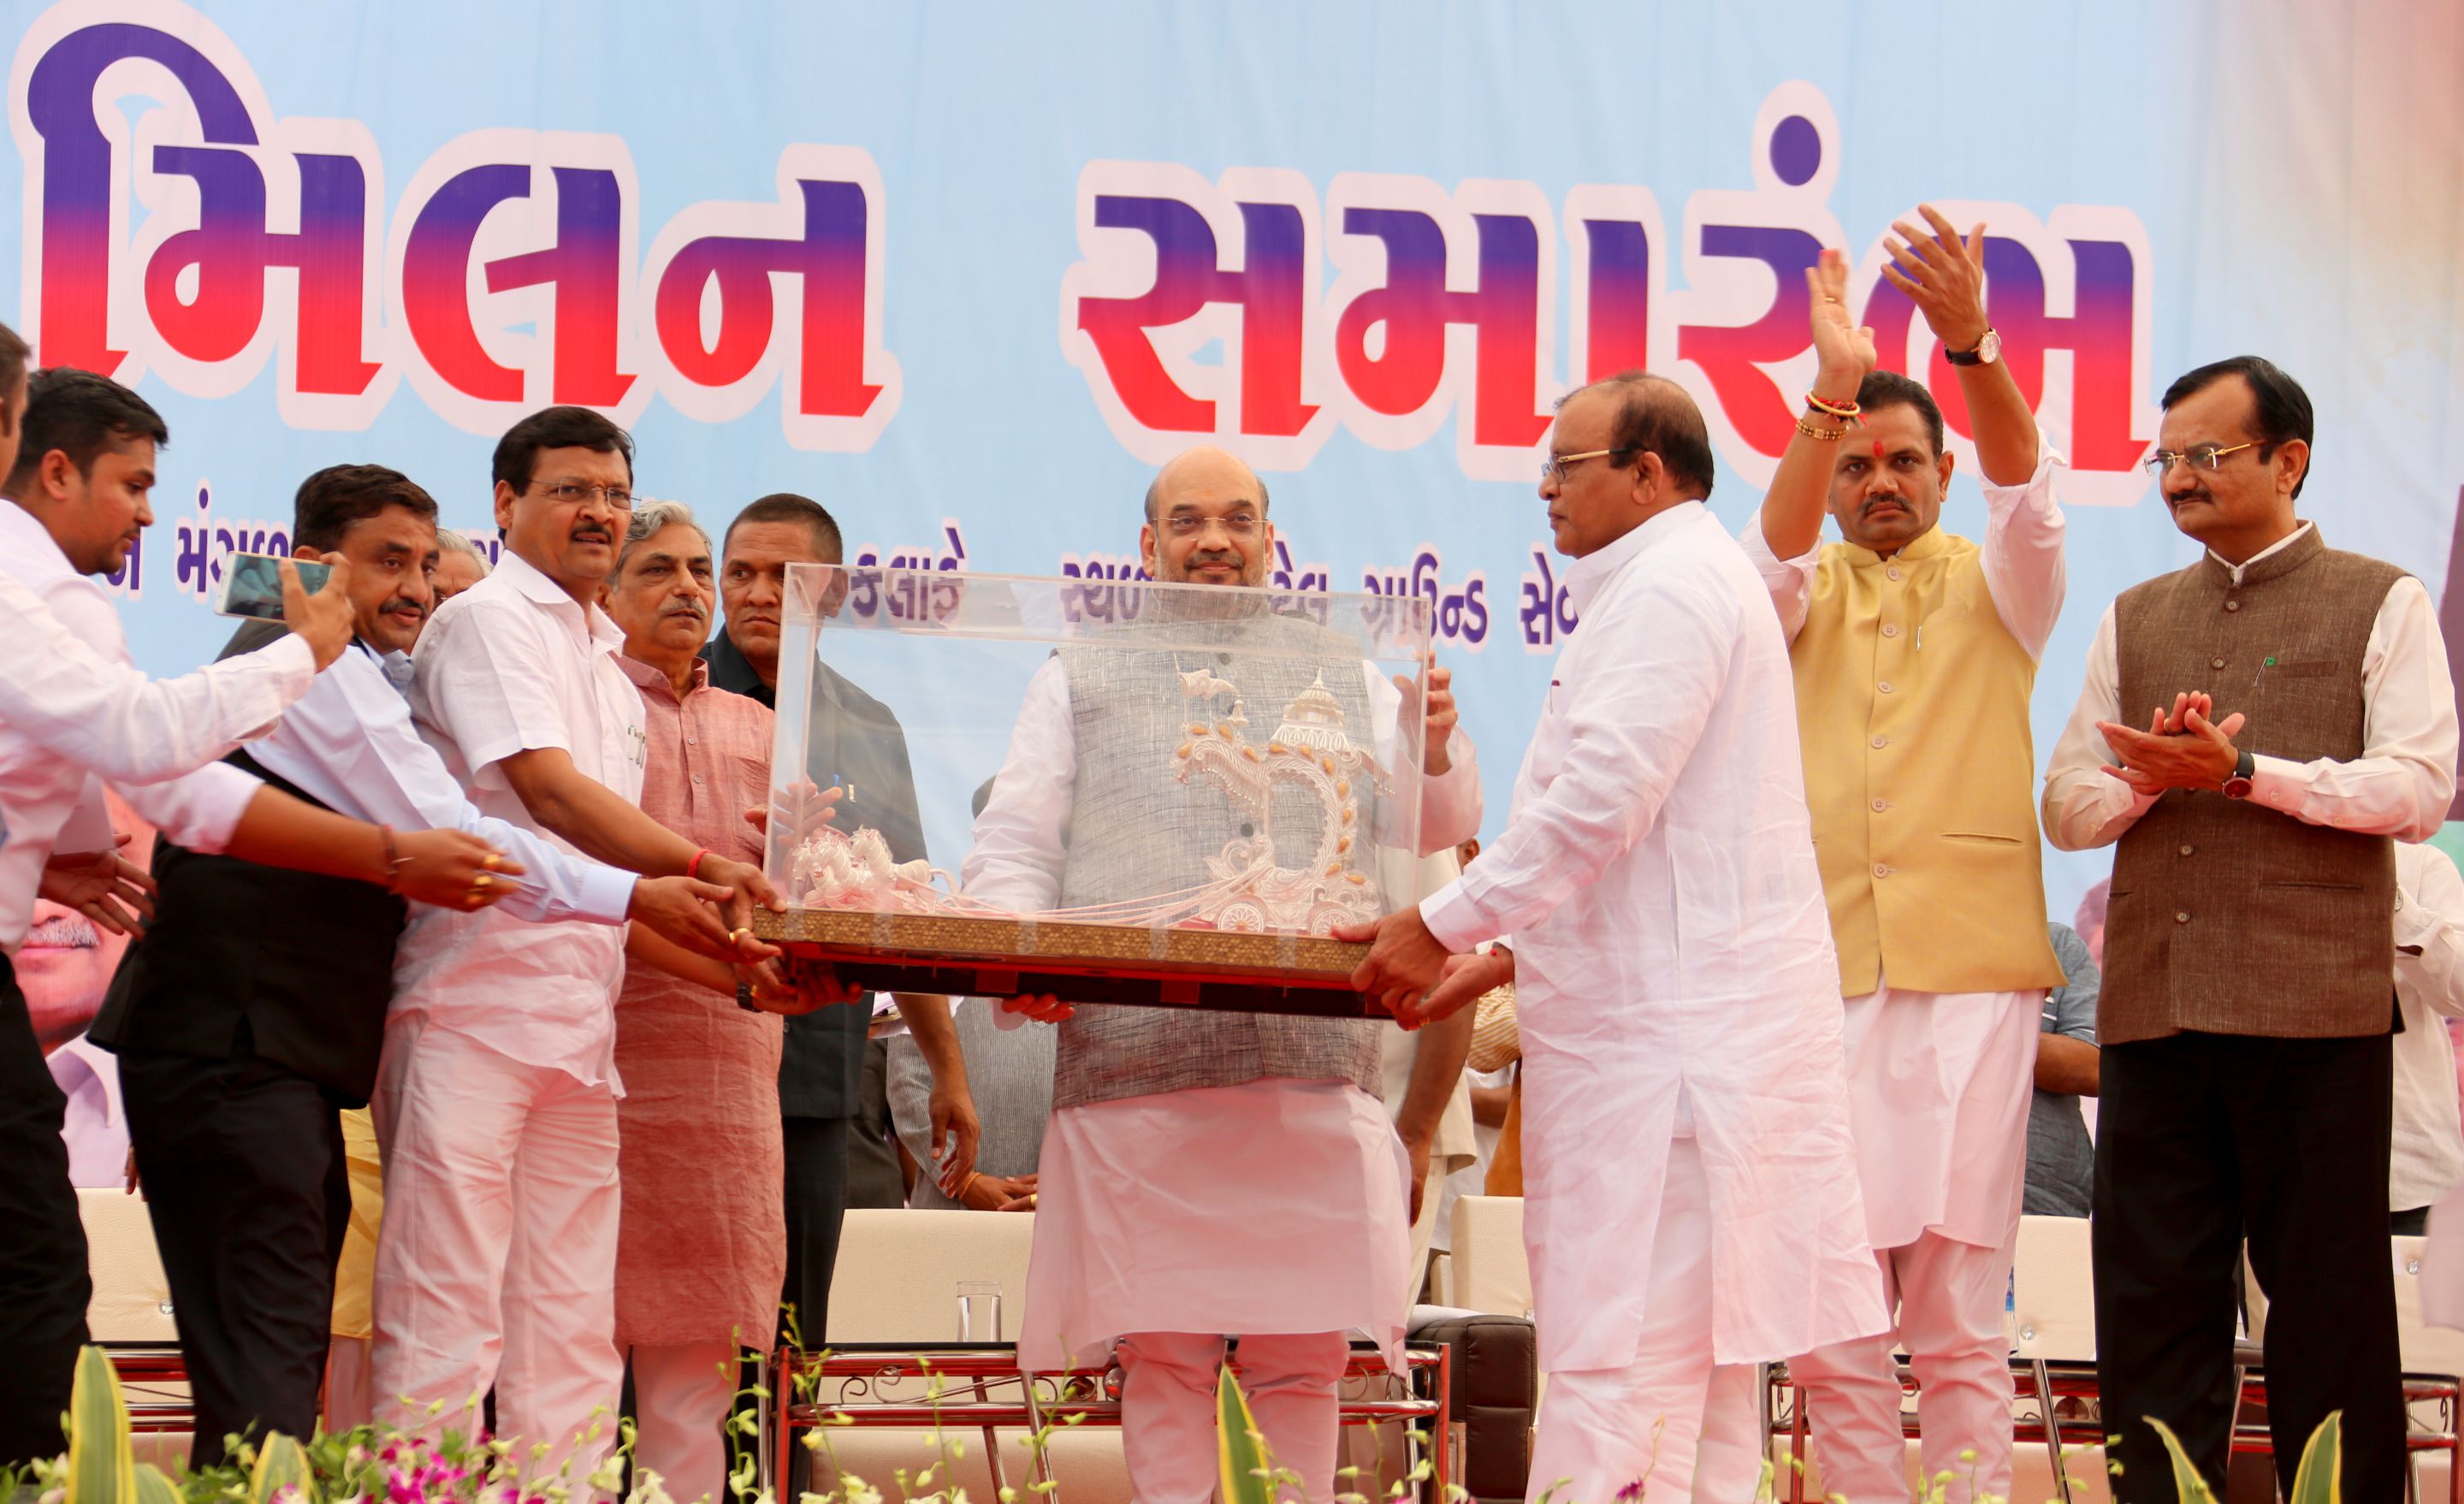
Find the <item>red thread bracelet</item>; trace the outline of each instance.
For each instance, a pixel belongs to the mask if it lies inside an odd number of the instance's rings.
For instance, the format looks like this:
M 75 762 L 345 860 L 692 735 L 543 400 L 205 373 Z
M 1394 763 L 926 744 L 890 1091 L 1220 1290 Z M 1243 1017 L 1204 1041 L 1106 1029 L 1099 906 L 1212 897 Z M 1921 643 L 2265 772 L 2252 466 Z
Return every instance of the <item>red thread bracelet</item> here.
M 688 864 L 685 874 L 690 878 L 698 880 L 698 868 L 701 861 L 713 853 L 707 849 L 697 849 Z

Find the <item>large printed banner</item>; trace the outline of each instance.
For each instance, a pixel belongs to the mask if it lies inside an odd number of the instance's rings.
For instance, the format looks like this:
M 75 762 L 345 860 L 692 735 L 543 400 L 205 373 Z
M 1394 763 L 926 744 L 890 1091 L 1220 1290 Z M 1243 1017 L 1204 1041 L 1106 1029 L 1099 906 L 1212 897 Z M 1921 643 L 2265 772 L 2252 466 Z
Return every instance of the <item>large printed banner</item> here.
M 11 321 L 46 363 L 101 370 L 146 392 L 171 423 L 156 525 L 115 585 L 147 667 L 185 670 L 220 639 L 203 606 L 229 551 L 286 547 L 290 490 L 318 465 L 369 459 L 409 471 L 488 548 L 487 456 L 496 433 L 542 404 L 592 405 L 637 430 L 641 490 L 692 501 L 715 523 L 767 491 L 803 491 L 838 513 L 858 561 L 1111 578 L 1135 574 L 1139 494 L 1153 467 L 1198 442 L 1243 453 L 1272 487 L 1277 586 L 1426 596 L 1503 813 L 1511 772 L 1572 612 L 1532 485 L 1555 398 L 1584 379 L 1643 365 L 1683 382 L 1705 409 L 1721 465 L 1714 510 L 1747 526 L 1812 373 L 1802 269 L 1838 246 L 1885 365 L 1931 382 L 1961 466 L 1946 525 L 1982 528 L 1959 389 L 1922 318 L 1878 276 L 1890 225 L 1923 201 L 1985 229 L 1990 308 L 2018 384 L 2069 465 L 2070 603 L 2036 691 L 2040 755 L 2068 711 L 2098 614 L 2120 588 L 2189 559 L 2142 469 L 2169 376 L 2213 356 L 2255 349 L 2305 380 L 2321 411 L 2310 512 L 2333 542 L 2392 558 L 2442 588 L 2464 459 L 2458 384 L 2464 21 L 2445 7 L 2118 6 L 1989 19 L 1952 3 L 1680 16 L 1626 7 L 868 7 L 436 4 L 418 8 L 72 0 L 25 15 L 7 99 L 18 173 Z M 2057 916 L 2101 862 L 2051 856 Z

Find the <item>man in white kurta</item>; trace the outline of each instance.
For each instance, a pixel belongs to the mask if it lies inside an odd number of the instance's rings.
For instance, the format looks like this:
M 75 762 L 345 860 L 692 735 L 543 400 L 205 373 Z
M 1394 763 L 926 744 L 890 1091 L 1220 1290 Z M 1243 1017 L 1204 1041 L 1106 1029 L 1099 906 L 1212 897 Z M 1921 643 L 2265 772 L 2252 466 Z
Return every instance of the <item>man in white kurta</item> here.
M 1924 385 L 1874 366 L 1871 337 L 1849 324 L 1843 259 L 1830 252 L 1811 275 L 1814 343 L 1821 363 L 1803 419 L 1742 542 L 1768 586 L 1792 651 L 1808 798 L 1840 971 L 1852 1106 L 1870 1233 L 1898 1318 L 1895 1332 L 1803 1355 L 1790 1369 L 1808 1390 L 1822 1492 L 1862 1504 L 1908 1497 L 1896 1348 L 1905 1349 L 1918 1381 L 1924 1476 L 1949 1475 L 1949 1498 L 2010 1493 L 2013 1434 L 2004 1311 L 2025 1180 L 2025 1139 L 2042 1000 L 2065 976 L 2048 942 L 2033 791 L 2030 699 L 2037 662 L 2064 597 L 2063 517 L 2053 492 L 2056 468 L 1985 318 L 1978 254 L 1935 214 L 1930 232 L 1903 226 L 1891 276 L 1916 301 L 1953 364 L 1971 420 L 1990 520 L 1982 547 L 1937 525 L 1952 465 L 1939 408 Z M 1846 541 L 1819 542 L 1826 511 Z
M 1047 1000 L 1020 1000 L 1011 1006 L 1059 1023 L 1053 1112 L 1041 1149 L 1037 1233 L 1018 1346 L 1029 1370 L 1118 1360 L 1124 1371 L 1124 1446 L 1133 1494 L 1145 1504 L 1196 1504 L 1212 1496 L 1217 1477 L 1214 1386 L 1226 1335 L 1237 1336 L 1243 1387 L 1267 1446 L 1313 1502 L 1332 1496 L 1337 1425 L 1335 1391 L 1356 1329 L 1397 1356 L 1409 1312 L 1407 1157 L 1379 1099 L 1379 1024 L 1108 1006 L 1070 1011 Z M 1146 824 L 1144 810 L 1180 802 L 1168 761 L 1185 711 L 1171 653 L 1062 652 L 1036 674 L 961 874 L 969 895 L 1025 914 L 1176 887 L 1182 834 Z M 1143 544 L 1150 574 L 1174 584 L 1260 585 L 1273 548 L 1264 487 L 1246 466 L 1217 450 L 1197 450 L 1166 466 L 1150 491 Z M 1350 645 L 1296 671 L 1268 655 L 1196 653 L 1212 671 L 1240 675 L 1251 708 L 1285 702 L 1263 676 L 1287 674 L 1375 730 L 1375 757 L 1394 768 L 1403 696 Z M 1449 849 L 1479 824 L 1479 773 L 1434 670 L 1419 849 Z M 1252 628 L 1286 645 L 1336 639 L 1285 618 L 1247 614 L 1245 599 L 1231 614 L 1192 623 L 1237 647 Z M 1172 734 L 1148 736 L 1143 719 L 1161 708 Z
M 1886 1323 L 1858 1187 L 1844 1081 L 1836 968 L 1802 791 L 1787 653 L 1754 569 L 1707 508 L 1713 462 L 1699 409 L 1674 384 L 1635 372 L 1578 390 L 1561 405 L 1542 488 L 1581 624 L 1562 651 L 1504 831 L 1452 887 L 1381 920 L 1356 984 L 1411 1019 L 1449 1014 L 1506 979 L 1515 982 L 1524 1058 L 1525 1228 L 1547 1389 L 1530 1475 L 1531 1496 L 1659 1501 L 1750 1498 L 1759 1450 L 1749 1404 L 1705 1405 L 1716 1365 L 1749 1365 L 1880 1331 Z

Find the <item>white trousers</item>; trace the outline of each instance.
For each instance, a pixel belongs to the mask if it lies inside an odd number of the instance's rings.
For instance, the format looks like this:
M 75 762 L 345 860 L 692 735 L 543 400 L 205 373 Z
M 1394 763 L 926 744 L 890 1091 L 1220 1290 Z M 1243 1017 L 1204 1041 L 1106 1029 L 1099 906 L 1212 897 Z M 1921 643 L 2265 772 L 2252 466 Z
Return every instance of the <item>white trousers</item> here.
M 410 1017 L 389 1027 L 372 1108 L 384 1157 L 386 1214 L 380 1233 L 374 1283 L 374 1382 L 380 1421 L 432 1432 L 425 1408 L 432 1400 L 458 1413 L 495 1387 L 497 1436 L 551 1449 L 534 1473 L 553 1473 L 569 1461 L 575 1485 L 593 1471 L 613 1446 L 622 1366 L 614 1342 L 614 1277 L 619 1211 L 616 1099 L 608 1084 L 586 1085 L 565 1072 L 523 1064 L 463 1035 Z
M 1553 1488 L 1559 1499 L 1593 1501 L 1632 1498 L 1646 1504 L 1749 1504 L 1758 1490 L 1768 1442 L 1761 1430 L 1755 1366 L 1717 1366 L 1713 1363 L 1711 1224 L 1707 1181 L 1695 1138 L 1671 1139 L 1648 1293 L 1648 1321 L 1633 1363 L 1622 1369 L 1551 1372 L 1541 1409 L 1529 1481 L 1529 1498 L 1539 1500 Z
M 1219 1475 L 1216 1384 L 1225 1344 L 1221 1336 L 1149 1332 L 1124 1336 L 1114 1350 L 1123 1370 L 1123 1445 L 1133 1497 L 1140 1504 L 1204 1504 L 1213 1497 Z M 1296 1474 L 1308 1504 L 1325 1504 L 1332 1498 L 1338 1422 L 1337 1388 L 1348 1364 L 1350 1345 L 1345 1333 L 1243 1336 L 1239 1343 L 1240 1382 L 1275 1469 Z
M 1813 1441 L 1823 1496 L 1857 1504 L 1903 1504 L 1910 1497 L 1894 1345 L 1905 1349 L 1920 1388 L 1921 1466 L 1926 1480 L 1947 1474 L 1944 1504 L 1963 1504 L 1986 1494 L 2009 1498 L 2013 1472 L 2013 1388 L 2003 1319 L 2015 1242 L 2015 1228 L 1999 1249 L 1983 1248 L 1927 1232 L 1911 1245 L 1879 1252 L 1887 1304 L 1897 1311 L 1898 1332 L 1824 1347 L 1791 1363 L 1791 1371 L 1807 1392 Z
M 724 1338 L 705 1343 L 664 1346 L 636 1345 L 629 1350 L 638 1430 L 634 1461 L 637 1482 L 644 1472 L 657 1472 L 670 1498 L 681 1501 L 726 1498 L 726 1449 L 722 1427 L 737 1386 L 737 1347 Z

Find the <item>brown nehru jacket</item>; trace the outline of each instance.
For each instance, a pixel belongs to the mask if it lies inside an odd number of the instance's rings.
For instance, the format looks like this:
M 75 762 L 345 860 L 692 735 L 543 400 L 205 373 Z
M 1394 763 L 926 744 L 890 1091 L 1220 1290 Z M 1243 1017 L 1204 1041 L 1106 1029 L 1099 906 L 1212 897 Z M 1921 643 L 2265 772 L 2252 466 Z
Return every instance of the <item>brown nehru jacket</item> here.
M 2098 1026 L 2101 1044 L 2125 1044 L 2187 1030 L 2277 1037 L 2349 1037 L 2390 1030 L 2394 864 L 2390 840 L 2308 824 L 2256 804 L 2204 791 L 2169 789 L 2122 836 L 2116 852 Z M 2128 590 L 2116 603 L 2119 698 L 2124 721 L 2192 689 L 2212 694 L 2216 721 L 2237 712 L 2249 718 L 2235 741 L 2243 749 L 2298 762 L 2360 759 L 2365 748 L 2364 654 L 2380 608 L 2403 571 L 2380 561 L 2326 548 L 2316 526 L 2245 570 L 2239 586 L 2213 557 Z

